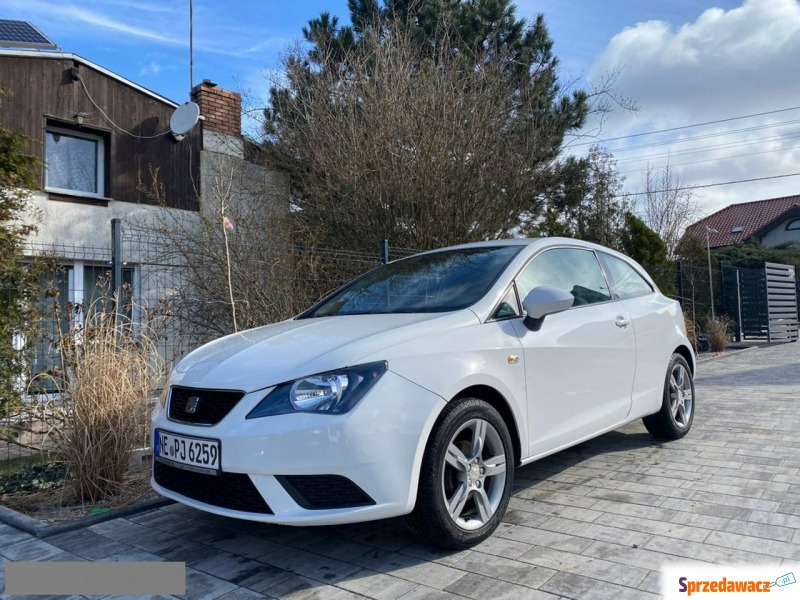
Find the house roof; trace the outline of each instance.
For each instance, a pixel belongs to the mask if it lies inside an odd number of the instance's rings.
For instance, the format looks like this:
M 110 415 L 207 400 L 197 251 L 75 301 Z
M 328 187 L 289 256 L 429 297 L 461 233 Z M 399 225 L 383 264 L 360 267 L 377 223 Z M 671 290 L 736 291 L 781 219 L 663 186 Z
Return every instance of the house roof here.
M 687 227 L 684 237 L 690 236 L 701 239 L 705 244 L 706 226 L 717 231 L 709 234 L 709 245 L 713 248 L 726 246 L 744 241 L 758 233 L 763 234 L 763 230 L 769 225 L 794 209 L 800 210 L 800 195 L 794 195 L 785 197 L 734 204 L 720 210 Z
M 111 71 L 75 54 L 58 51 L 48 51 L 46 52 L 34 50 L 0 48 L 0 56 L 8 56 L 35 59 L 46 59 L 71 60 L 88 67 L 120 82 L 136 90 L 172 107 L 175 108 L 179 105 L 173 101 Z

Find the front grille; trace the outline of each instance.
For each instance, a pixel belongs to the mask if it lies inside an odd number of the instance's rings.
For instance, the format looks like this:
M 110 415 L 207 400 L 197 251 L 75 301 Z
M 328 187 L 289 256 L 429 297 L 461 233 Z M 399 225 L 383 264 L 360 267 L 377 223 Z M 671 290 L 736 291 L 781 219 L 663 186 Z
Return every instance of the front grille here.
M 349 479 L 339 475 L 293 475 L 289 476 L 276 476 L 276 478 L 293 499 L 303 508 L 315 510 L 339 508 L 348 508 L 371 505 L 375 505 L 375 501 L 358 486 Z
M 235 406 L 245 394 L 241 391 L 209 390 L 190 388 L 178 386 L 172 386 L 170 395 L 168 416 L 171 420 L 200 425 L 214 425 L 221 421 Z
M 162 487 L 197 501 L 222 508 L 252 513 L 269 514 L 274 514 L 248 476 L 244 474 L 230 473 L 223 472 L 217 475 L 194 472 L 176 467 L 156 461 L 153 468 L 155 481 Z

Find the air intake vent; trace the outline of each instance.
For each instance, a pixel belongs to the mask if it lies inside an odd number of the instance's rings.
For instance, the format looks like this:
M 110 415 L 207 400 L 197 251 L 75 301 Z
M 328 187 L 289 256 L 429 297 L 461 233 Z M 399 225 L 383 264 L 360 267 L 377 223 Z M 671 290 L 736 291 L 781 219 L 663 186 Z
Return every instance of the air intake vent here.
M 264 514 L 274 514 L 270 508 L 247 475 L 223 472 L 217 475 L 199 473 L 175 467 L 156 461 L 154 465 L 154 479 L 160 486 L 189 498 L 212 506 L 245 512 Z
M 375 501 L 358 486 L 346 477 L 335 475 L 318 475 L 302 476 L 295 475 L 291 476 L 276 476 L 276 478 L 291 496 L 301 507 L 312 510 L 356 507 L 374 505 Z

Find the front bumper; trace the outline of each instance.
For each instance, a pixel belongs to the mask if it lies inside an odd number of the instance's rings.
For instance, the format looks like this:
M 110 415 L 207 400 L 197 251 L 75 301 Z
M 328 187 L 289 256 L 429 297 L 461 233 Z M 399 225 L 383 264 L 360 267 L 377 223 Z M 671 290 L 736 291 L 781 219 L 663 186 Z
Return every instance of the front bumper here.
M 341 415 L 298 413 L 245 420 L 246 416 L 270 390 L 262 390 L 245 395 L 224 419 L 214 426 L 196 426 L 170 421 L 159 403 L 152 414 L 151 435 L 156 428 L 184 435 L 217 439 L 221 441 L 221 467 L 224 477 L 186 472 L 196 486 L 252 485 L 268 507 L 268 512 L 254 512 L 250 503 L 239 504 L 235 499 L 220 503 L 203 493 L 189 498 L 185 487 L 173 484 L 163 477 L 151 480 L 154 489 L 161 494 L 198 509 L 230 517 L 292 525 L 327 525 L 371 520 L 407 514 L 414 507 L 421 460 L 430 431 L 446 401 L 389 370 L 361 402 L 349 413 Z M 308 508 L 309 503 L 291 482 L 310 480 L 324 486 L 330 481 L 328 493 L 335 495 L 343 477 L 350 481 L 372 501 L 368 504 L 336 508 Z M 172 467 L 172 471 L 180 478 L 183 470 Z M 323 476 L 310 479 L 292 476 Z

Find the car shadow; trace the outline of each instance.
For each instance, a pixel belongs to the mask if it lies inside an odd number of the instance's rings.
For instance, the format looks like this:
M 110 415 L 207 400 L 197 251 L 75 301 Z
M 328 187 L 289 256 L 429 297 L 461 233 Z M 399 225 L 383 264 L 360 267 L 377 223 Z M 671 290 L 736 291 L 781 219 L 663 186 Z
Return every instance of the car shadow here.
M 664 442 L 659 441 L 647 432 L 616 430 L 517 468 L 516 477 L 515 493 L 521 490 L 533 488 L 540 482 L 547 481 L 550 476 L 555 475 L 593 459 L 605 458 L 607 462 L 634 462 L 637 458 L 630 452 L 644 448 L 655 448 L 663 446 Z M 586 475 L 587 480 L 596 477 L 596 475 Z M 579 481 L 574 481 L 569 485 L 575 485 Z M 641 425 L 637 424 L 633 426 L 639 429 Z M 626 429 L 633 427 L 628 425 Z
M 185 560 L 188 567 L 260 593 L 278 597 L 333 584 L 353 592 L 369 596 L 382 594 L 384 586 L 393 586 L 392 593 L 404 594 L 420 584 L 441 590 L 455 585 L 465 572 L 480 569 L 481 554 L 475 555 L 472 550 L 456 551 L 439 549 L 421 541 L 409 532 L 402 518 L 335 526 L 307 527 L 290 527 L 242 521 L 205 513 L 182 505 L 172 505 L 161 510 L 180 518 L 163 522 L 163 532 L 173 532 L 217 551 L 198 563 L 191 544 L 186 546 L 185 555 L 169 554 L 169 560 Z M 514 496 L 522 499 L 532 492 L 557 492 L 559 488 L 580 485 L 582 475 L 571 477 L 568 482 L 554 481 L 565 471 L 592 459 L 595 471 L 605 460 L 617 463 L 637 460 L 632 451 L 650 447 L 654 450 L 663 444 L 641 430 L 641 424 L 633 424 L 516 469 Z M 502 532 L 517 525 L 516 511 L 511 507 L 497 533 L 473 549 L 497 555 L 497 549 L 510 542 L 502 538 Z

